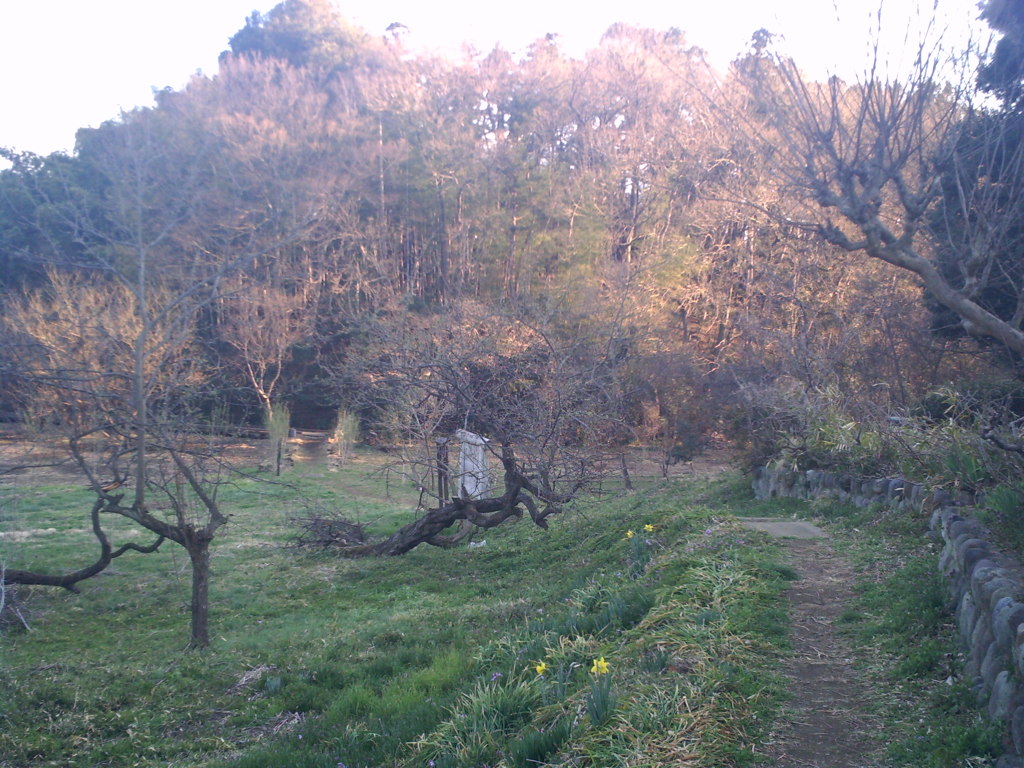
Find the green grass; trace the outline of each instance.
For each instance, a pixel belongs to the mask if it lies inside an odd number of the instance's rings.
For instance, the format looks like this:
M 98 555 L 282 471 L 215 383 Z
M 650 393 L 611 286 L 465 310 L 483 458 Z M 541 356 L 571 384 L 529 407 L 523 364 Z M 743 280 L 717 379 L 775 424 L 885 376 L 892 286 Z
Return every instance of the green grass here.
M 32 629 L 0 637 L 0 766 L 249 766 L 426 766 L 534 765 L 539 760 L 605 767 L 644 758 L 649 765 L 719 766 L 751 763 L 758 734 L 778 704 L 784 684 L 773 669 L 787 642 L 787 621 L 777 606 L 790 574 L 773 544 L 731 522 L 750 505 L 735 480 L 710 486 L 646 483 L 642 492 L 583 503 L 542 531 L 524 521 L 487 532 L 485 548 L 444 550 L 422 547 L 401 558 L 351 560 L 290 547 L 289 515 L 315 507 L 343 511 L 381 535 L 412 519 L 416 490 L 392 483 L 389 497 L 372 455 L 363 453 L 337 473 L 302 466 L 272 485 L 243 480 L 222 490 L 222 505 L 234 518 L 213 545 L 210 649 L 187 652 L 189 568 L 182 549 L 169 544 L 152 556 L 126 555 L 75 594 L 41 589 L 20 590 Z M 3 530 L 57 530 L 0 544 L 10 567 L 48 567 L 86 562 L 94 549 L 84 525 L 89 495 L 81 487 L 2 487 Z M 586 716 L 593 660 L 603 656 L 611 666 L 606 711 L 592 720 Z M 111 520 L 114 543 L 139 534 L 130 525 Z M 641 543 L 624 535 L 654 525 Z M 539 678 L 533 667 L 543 660 L 551 671 Z
M 984 503 L 974 511 L 978 519 L 992 531 L 995 543 L 1000 547 L 1024 554 L 1024 485 L 1017 483 L 997 486 L 986 491 Z

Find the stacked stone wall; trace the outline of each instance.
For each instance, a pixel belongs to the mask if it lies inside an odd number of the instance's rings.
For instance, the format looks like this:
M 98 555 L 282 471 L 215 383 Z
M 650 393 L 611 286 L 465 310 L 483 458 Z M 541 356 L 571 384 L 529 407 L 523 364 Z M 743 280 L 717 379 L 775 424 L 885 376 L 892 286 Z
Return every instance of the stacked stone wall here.
M 930 531 L 944 543 L 937 565 L 949 584 L 950 605 L 965 654 L 964 674 L 990 718 L 1006 725 L 1011 750 L 998 761 L 997 768 L 1024 768 L 1024 568 L 992 546 L 986 530 L 968 514 L 977 500 L 967 494 L 955 498 L 944 490 L 931 490 L 899 478 L 867 479 L 816 470 L 801 472 L 763 467 L 754 474 L 753 489 L 758 498 L 790 497 L 805 498 L 831 497 L 862 507 L 878 503 L 929 516 Z

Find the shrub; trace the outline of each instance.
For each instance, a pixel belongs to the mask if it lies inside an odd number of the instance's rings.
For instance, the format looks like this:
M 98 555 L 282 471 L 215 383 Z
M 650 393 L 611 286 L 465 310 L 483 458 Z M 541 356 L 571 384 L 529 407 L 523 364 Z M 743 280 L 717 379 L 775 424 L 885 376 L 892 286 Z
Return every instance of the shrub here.
M 276 475 L 280 475 L 283 461 L 285 457 L 285 448 L 290 428 L 290 410 L 283 404 L 279 403 L 272 408 L 268 408 L 264 413 L 264 422 L 269 437 L 268 459 L 270 467 L 274 469 Z
M 337 463 L 341 466 L 348 461 L 359 438 L 359 421 L 356 415 L 344 409 L 338 411 L 336 424 L 332 433 L 333 450 Z

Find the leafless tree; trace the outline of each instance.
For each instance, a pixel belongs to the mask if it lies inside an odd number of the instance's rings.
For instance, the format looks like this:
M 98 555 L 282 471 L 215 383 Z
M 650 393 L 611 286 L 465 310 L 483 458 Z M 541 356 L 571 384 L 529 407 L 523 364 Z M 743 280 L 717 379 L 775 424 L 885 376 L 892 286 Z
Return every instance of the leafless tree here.
M 347 547 L 349 554 L 402 554 L 423 543 L 451 547 L 477 530 L 491 528 L 526 514 L 541 528 L 579 494 L 596 489 L 614 454 L 605 440 L 619 414 L 610 404 L 611 362 L 603 353 L 607 347 L 582 334 L 553 333 L 552 319 L 528 312 L 498 313 L 472 302 L 464 302 L 441 317 L 424 318 L 413 315 L 395 317 L 378 329 L 371 347 L 361 357 L 363 370 L 355 374 L 365 382 L 364 392 L 373 393 L 366 407 L 378 409 L 374 420 L 389 429 L 402 448 L 401 460 L 391 467 L 416 485 L 431 506 L 419 518 L 383 541 Z M 454 484 L 450 501 L 437 483 L 436 440 L 451 437 L 460 429 L 488 438 L 488 451 L 496 468 L 492 490 L 481 498 L 471 497 Z M 441 533 L 454 524 L 459 526 L 453 535 Z
M 878 54 L 862 81 L 848 84 L 835 77 L 821 83 L 808 80 L 794 60 L 761 52 L 742 61 L 736 71 L 737 80 L 745 86 L 743 107 L 737 111 L 755 139 L 758 152 L 802 207 L 784 212 L 790 226 L 813 232 L 847 252 L 864 254 L 914 274 L 937 303 L 954 313 L 967 333 L 994 339 L 1018 356 L 1024 355 L 1024 287 L 1018 274 L 1009 275 L 999 258 L 1024 198 L 1024 178 L 1021 174 L 1024 144 L 1003 142 L 998 134 L 1007 124 L 975 120 L 987 110 L 974 85 L 975 59 L 972 51 L 964 52 L 951 70 L 948 52 L 939 44 L 924 43 L 919 48 L 913 68 L 899 75 L 883 73 Z M 1016 294 L 1012 310 L 996 314 L 980 297 L 998 278 Z M 939 256 L 942 249 L 954 248 L 956 269 L 944 269 Z M 968 138 L 967 134 L 984 124 L 991 135 Z M 958 218 L 959 234 L 950 238 L 949 217 Z
M 58 429 L 94 495 L 91 517 L 102 554 L 92 566 L 56 578 L 7 570 L 5 582 L 70 586 L 98 572 L 126 550 L 153 550 L 166 538 L 186 548 L 192 565 L 191 646 L 208 645 L 210 544 L 228 518 L 217 498 L 227 470 L 210 444 L 210 401 L 217 399 L 200 325 L 208 322 L 225 284 L 246 268 L 302 237 L 315 222 L 330 190 L 329 149 L 332 123 L 316 114 L 326 99 L 305 89 L 301 74 L 270 64 L 242 64 L 222 72 L 219 81 L 197 81 L 189 92 L 168 96 L 160 109 L 138 111 L 83 137 L 74 167 L 92 178 L 85 189 L 59 165 L 27 156 L 14 156 L 16 177 L 41 201 L 30 224 L 49 237 L 50 247 L 24 255 L 52 265 L 45 287 L 9 304 L 4 318 L 8 332 L 21 345 L 16 384 L 26 410 Z M 119 514 L 158 536 L 147 549 L 131 544 L 113 550 L 100 524 L 102 514 Z M 252 121 L 232 90 L 254 85 L 260 92 L 261 122 Z M 264 163 L 274 153 L 277 165 Z

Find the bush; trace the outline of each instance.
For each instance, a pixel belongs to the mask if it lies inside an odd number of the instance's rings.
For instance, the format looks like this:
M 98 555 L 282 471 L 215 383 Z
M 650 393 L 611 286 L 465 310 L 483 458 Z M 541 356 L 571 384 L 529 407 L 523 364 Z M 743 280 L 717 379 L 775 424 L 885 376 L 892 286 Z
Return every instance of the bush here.
M 932 485 L 945 485 L 975 493 L 1001 484 L 1009 486 L 1024 479 L 1024 454 L 998 445 L 1024 446 L 1023 420 L 1017 419 L 1017 406 L 1024 401 L 1018 384 L 998 382 L 961 388 L 946 387 L 930 392 L 907 416 L 893 415 L 873 406 L 855 403 L 832 387 L 807 392 L 787 383 L 745 392 L 752 413 L 750 465 L 773 463 L 796 470 L 828 469 L 865 476 L 903 476 Z
M 350 459 L 355 445 L 359 438 L 359 421 L 356 415 L 343 409 L 338 411 L 336 424 L 332 434 L 333 450 L 337 464 L 342 465 Z

